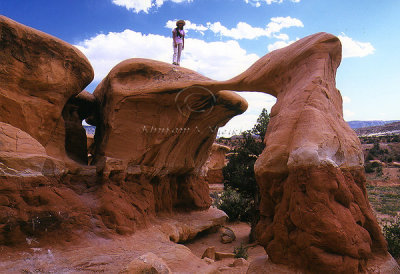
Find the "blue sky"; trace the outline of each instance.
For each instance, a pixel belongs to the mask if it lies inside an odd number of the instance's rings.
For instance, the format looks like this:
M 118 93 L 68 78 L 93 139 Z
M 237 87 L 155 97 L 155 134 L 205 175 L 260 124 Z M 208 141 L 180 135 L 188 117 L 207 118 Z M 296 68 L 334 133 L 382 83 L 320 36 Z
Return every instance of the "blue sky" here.
M 186 43 L 181 65 L 199 72 L 208 77 L 218 80 L 228 79 L 242 72 L 259 58 L 271 51 L 316 32 L 329 32 L 339 37 L 343 45 L 343 59 L 337 74 L 337 85 L 344 99 L 344 120 L 400 120 L 400 55 L 399 51 L 400 1 L 352 0 L 175 0 L 0 0 L 0 13 L 14 20 L 60 38 L 76 46 L 87 56 L 95 70 L 95 79 L 86 89 L 91 92 L 107 74 L 111 68 L 121 61 L 133 57 L 149 58 L 168 62 L 172 62 L 171 29 L 176 19 L 187 19 L 186 32 Z M 232 120 L 222 131 L 236 133 L 251 128 L 264 106 L 269 110 L 276 100 L 271 96 L 258 93 L 241 93 L 249 102 L 249 110 L 244 114 Z

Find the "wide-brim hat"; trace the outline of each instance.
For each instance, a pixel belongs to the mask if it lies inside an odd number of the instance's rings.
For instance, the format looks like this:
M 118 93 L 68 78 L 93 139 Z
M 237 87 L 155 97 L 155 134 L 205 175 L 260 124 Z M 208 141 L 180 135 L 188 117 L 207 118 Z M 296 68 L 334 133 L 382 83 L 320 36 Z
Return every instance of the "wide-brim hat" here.
M 176 22 L 176 26 L 178 26 L 178 24 L 183 23 L 181 24 L 185 25 L 185 21 L 183 20 L 179 20 Z

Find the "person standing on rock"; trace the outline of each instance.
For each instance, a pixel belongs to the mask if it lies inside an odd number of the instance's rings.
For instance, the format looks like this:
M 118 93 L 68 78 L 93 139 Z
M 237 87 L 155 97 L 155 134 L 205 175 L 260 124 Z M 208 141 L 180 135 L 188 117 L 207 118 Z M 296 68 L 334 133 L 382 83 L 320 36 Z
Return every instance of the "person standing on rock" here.
M 183 29 L 184 24 L 185 26 L 185 22 L 184 20 L 180 20 L 176 22 L 176 28 L 172 31 L 173 43 L 174 54 L 173 55 L 173 64 L 176 65 L 180 66 L 180 61 L 181 53 L 184 48 L 184 42 L 185 32 Z

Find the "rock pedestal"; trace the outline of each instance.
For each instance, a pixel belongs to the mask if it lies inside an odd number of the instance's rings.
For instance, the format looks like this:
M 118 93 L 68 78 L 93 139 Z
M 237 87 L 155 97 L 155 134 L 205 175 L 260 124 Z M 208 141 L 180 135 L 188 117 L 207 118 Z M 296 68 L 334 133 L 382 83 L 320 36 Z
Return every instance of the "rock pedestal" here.
M 137 200 L 150 201 L 147 208 L 136 206 L 146 212 L 171 212 L 175 210 L 206 209 L 211 205 L 208 186 L 203 177 L 203 166 L 207 159 L 219 127 L 224 125 L 230 118 L 243 112 L 247 107 L 246 101 L 234 92 L 226 90 L 215 90 L 202 86 L 203 83 L 208 84 L 215 82 L 195 72 L 160 62 L 144 59 L 129 59 L 117 65 L 95 90 L 94 95 L 100 104 L 100 118 L 96 128 L 94 161 L 103 177 L 103 182 L 113 184 L 122 180 L 126 184 L 141 185 L 144 190 L 132 192 L 130 196 Z M 139 198 L 140 193 L 149 193 L 149 197 Z
M 335 85 L 335 75 L 341 59 L 341 44 L 337 38 L 326 34 L 318 34 L 302 39 L 286 48 L 272 52 L 258 61 L 248 72 L 259 67 L 262 62 L 268 60 L 263 80 L 277 98 L 277 102 L 271 110 L 271 118 L 265 138 L 266 148 L 255 163 L 255 171 L 261 194 L 260 209 L 261 218 L 256 228 L 259 242 L 264 246 L 271 262 L 293 266 L 306 271 L 352 273 L 365 270 L 367 260 L 376 255 L 387 254 L 385 241 L 367 199 L 361 145 L 356 135 L 343 119 L 342 99 Z

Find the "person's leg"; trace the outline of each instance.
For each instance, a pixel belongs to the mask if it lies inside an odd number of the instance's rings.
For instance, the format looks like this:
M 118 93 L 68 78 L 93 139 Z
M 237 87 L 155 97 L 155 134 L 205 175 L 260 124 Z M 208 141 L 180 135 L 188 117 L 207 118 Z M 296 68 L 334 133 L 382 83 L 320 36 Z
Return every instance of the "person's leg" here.
M 181 44 L 178 44 L 177 51 L 177 61 L 176 61 L 178 65 L 180 65 L 180 61 L 182 49 L 183 44 L 179 43 Z
M 174 50 L 173 57 L 173 64 L 177 64 L 178 49 L 178 46 L 175 47 L 173 44 L 173 52 Z

